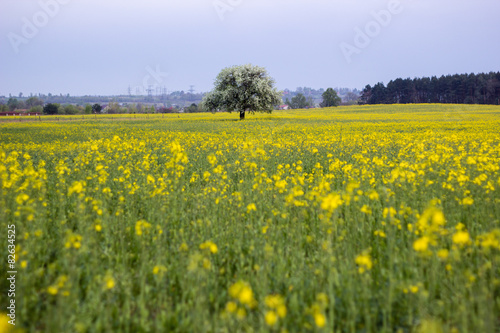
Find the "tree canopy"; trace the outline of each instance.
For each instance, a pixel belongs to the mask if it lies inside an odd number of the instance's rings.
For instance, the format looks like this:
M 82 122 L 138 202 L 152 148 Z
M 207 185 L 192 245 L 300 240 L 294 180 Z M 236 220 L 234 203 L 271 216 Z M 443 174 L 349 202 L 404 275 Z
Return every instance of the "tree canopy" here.
M 44 114 L 51 115 L 58 114 L 59 112 L 60 105 L 56 103 L 49 103 L 44 106 L 43 111 Z
M 296 96 L 292 97 L 291 101 L 287 101 L 289 100 L 287 98 L 286 104 L 287 104 L 293 109 L 303 109 L 312 106 L 312 100 L 307 100 L 305 96 L 301 93 L 298 93 Z
M 338 106 L 341 102 L 341 98 L 338 96 L 336 91 L 332 88 L 328 88 L 322 95 L 323 98 L 323 102 L 319 105 L 322 107 L 327 107 Z
M 222 70 L 215 80 L 214 89 L 205 96 L 202 102 L 203 109 L 213 112 L 218 111 L 226 111 L 230 112 L 235 111 L 240 112 L 240 119 L 244 119 L 246 112 L 266 112 L 271 113 L 274 108 L 282 103 L 281 94 L 274 86 L 274 81 L 268 74 L 265 68 L 249 64 L 245 65 L 229 67 Z
M 500 104 L 500 72 L 491 72 L 491 73 L 452 75 L 442 76 L 438 78 L 436 76 L 411 79 L 411 78 L 391 80 L 386 86 L 382 83 L 378 83 L 373 86 L 367 85 L 363 91 L 360 99 L 360 103 L 365 104 L 386 104 L 409 103 L 443 103 L 466 104 Z
M 96 113 L 100 113 L 102 109 L 102 106 L 100 104 L 96 103 L 97 104 L 92 105 L 92 112 Z

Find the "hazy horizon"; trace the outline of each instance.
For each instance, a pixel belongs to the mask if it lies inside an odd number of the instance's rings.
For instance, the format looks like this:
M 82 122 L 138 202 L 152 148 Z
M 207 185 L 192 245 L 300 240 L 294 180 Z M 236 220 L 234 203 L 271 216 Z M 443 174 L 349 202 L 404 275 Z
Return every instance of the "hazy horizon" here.
M 187 91 L 192 84 L 197 92 L 209 91 L 217 74 L 225 67 L 249 63 L 265 67 L 279 89 L 343 87 L 362 89 L 365 85 L 399 78 L 500 71 L 500 46 L 498 42 L 500 1 L 492 0 L 465 1 L 397 0 L 342 0 L 334 2 L 324 0 L 294 1 L 235 0 L 145 1 L 140 3 L 127 0 L 88 1 L 68 0 L 3 0 L 0 4 L 0 78 L 0 95 L 42 93 L 81 95 L 126 95 L 130 85 L 133 94 L 150 86 Z

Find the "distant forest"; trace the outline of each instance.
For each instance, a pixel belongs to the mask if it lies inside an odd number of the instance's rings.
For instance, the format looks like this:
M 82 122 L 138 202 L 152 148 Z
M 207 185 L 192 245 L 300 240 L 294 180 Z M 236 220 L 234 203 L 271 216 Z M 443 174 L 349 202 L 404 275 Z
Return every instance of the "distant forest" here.
M 411 78 L 391 80 L 386 86 L 382 83 L 378 83 L 372 87 L 368 84 L 362 92 L 359 102 L 361 104 L 374 104 L 439 103 L 468 104 L 500 104 L 500 72 L 491 72 L 489 73 L 452 75 L 442 76 L 438 78 L 436 76 L 410 79 Z

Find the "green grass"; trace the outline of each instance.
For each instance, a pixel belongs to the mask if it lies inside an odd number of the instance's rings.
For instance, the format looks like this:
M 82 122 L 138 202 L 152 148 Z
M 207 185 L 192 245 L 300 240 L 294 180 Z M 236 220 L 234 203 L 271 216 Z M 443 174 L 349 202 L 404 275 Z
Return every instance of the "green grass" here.
M 237 114 L 157 115 L 134 119 L 101 117 L 84 119 L 68 115 L 67 121 L 0 122 L 0 229 L 15 224 L 17 252 L 16 311 L 17 327 L 29 332 L 222 332 L 253 331 L 418 332 L 496 332 L 500 324 L 500 133 L 500 108 L 490 106 L 423 105 L 393 105 L 279 112 L 268 115 L 249 115 L 245 121 L 235 121 Z M 271 295 L 280 295 L 287 313 L 268 300 Z M 2 239 L 1 254 L 7 259 L 7 235 Z M 2 307 L 8 303 L 7 293 L 0 293 Z M 8 290 L 7 279 L 1 280 L 1 290 Z

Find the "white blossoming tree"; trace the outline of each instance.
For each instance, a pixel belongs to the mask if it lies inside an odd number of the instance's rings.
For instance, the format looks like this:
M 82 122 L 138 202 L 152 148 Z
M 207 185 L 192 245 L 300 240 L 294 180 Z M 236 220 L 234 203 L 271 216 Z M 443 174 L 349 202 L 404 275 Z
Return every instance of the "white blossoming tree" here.
M 281 92 L 274 87 L 274 80 L 268 74 L 265 68 L 248 64 L 246 65 L 229 67 L 222 70 L 217 77 L 215 81 L 215 88 L 205 96 L 202 102 L 202 106 L 205 110 L 213 112 L 217 111 L 240 112 L 240 120 L 244 120 L 246 112 L 266 112 L 271 113 L 275 107 L 282 103 Z

